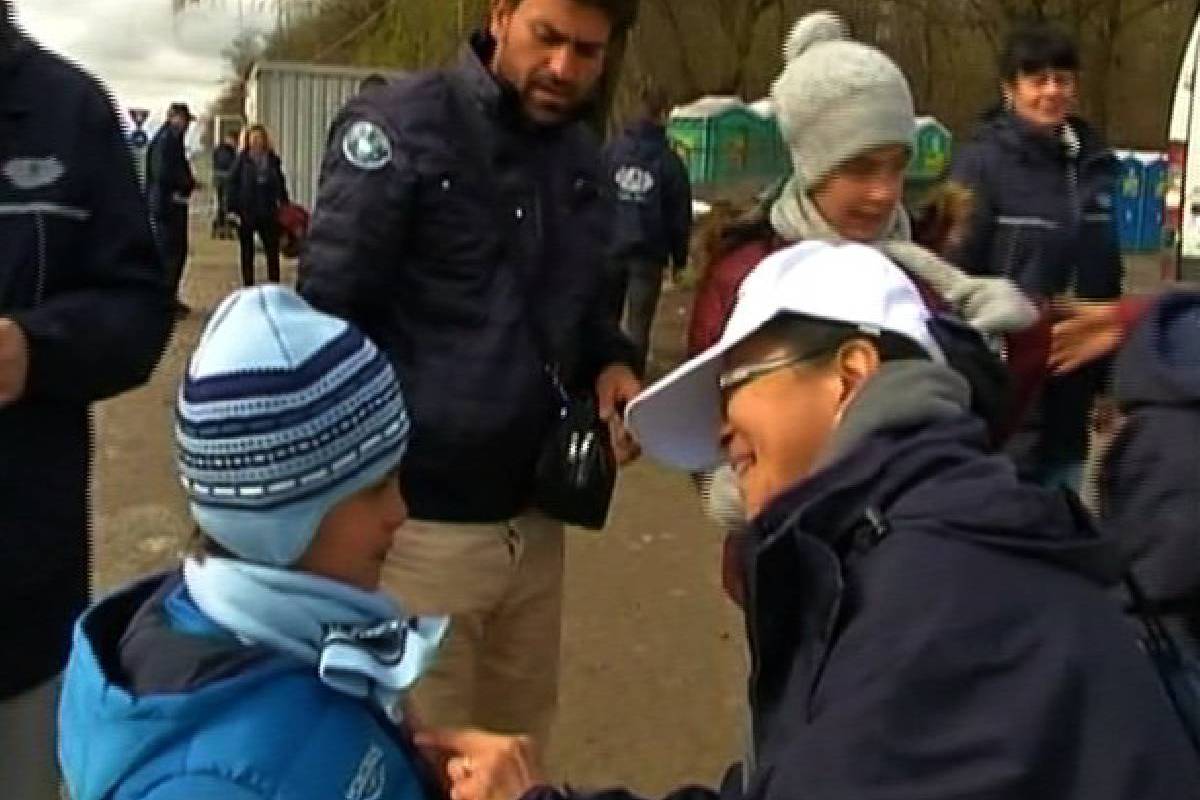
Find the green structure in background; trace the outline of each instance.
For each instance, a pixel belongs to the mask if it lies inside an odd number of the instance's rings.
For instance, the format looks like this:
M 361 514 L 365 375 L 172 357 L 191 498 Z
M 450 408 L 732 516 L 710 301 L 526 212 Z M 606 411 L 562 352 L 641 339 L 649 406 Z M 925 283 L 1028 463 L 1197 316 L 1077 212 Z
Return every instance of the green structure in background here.
M 687 167 L 693 186 L 718 187 L 754 181 L 769 182 L 791 172 L 790 161 L 769 99 L 747 105 L 736 97 L 709 97 L 676 109 L 668 125 L 668 136 Z M 943 179 L 949 167 L 952 150 L 952 135 L 942 124 L 932 117 L 921 117 L 914 138 L 913 156 L 908 168 L 908 183 L 915 188 L 928 187 Z
M 788 171 L 788 159 L 776 121 L 765 104 L 747 105 L 735 98 L 706 98 L 676 110 L 668 126 L 668 133 L 678 153 L 686 165 L 693 185 L 721 185 L 756 179 L 770 179 Z

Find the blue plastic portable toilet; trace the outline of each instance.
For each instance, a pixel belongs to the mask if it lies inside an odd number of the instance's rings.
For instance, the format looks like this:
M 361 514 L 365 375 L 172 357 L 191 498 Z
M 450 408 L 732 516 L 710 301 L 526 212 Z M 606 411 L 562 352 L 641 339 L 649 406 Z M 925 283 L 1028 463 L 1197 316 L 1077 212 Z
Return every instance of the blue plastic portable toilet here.
M 1144 209 L 1143 194 L 1146 166 L 1136 154 L 1128 152 L 1118 152 L 1119 162 L 1119 172 L 1115 210 L 1117 217 L 1117 227 L 1120 246 L 1122 251 L 1127 252 L 1138 249 L 1141 244 L 1142 213 Z
M 1168 168 L 1166 155 L 1154 153 L 1154 159 L 1147 164 L 1143 182 L 1141 224 L 1139 248 L 1144 251 L 1157 251 L 1162 245 L 1162 235 L 1165 216 L 1165 196 Z

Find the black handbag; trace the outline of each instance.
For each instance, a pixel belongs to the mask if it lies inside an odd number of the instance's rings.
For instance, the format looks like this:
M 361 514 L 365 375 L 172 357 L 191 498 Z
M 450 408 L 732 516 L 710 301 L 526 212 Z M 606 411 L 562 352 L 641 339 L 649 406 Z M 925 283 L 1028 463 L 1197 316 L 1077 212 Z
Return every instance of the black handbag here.
M 594 393 L 571 396 L 563 385 L 556 369 L 547 364 L 546 371 L 558 397 L 557 416 L 539 454 L 534 477 L 533 505 L 550 517 L 568 524 L 599 531 L 606 523 L 617 478 L 617 465 L 608 426 L 600 419 Z
M 549 339 L 536 319 L 532 280 L 513 264 L 519 284 L 526 287 L 526 319 L 554 400 L 554 416 L 537 458 L 531 501 L 533 506 L 552 518 L 567 524 L 594 530 L 602 529 L 606 523 L 616 482 L 617 464 L 608 426 L 599 417 L 594 391 L 572 394 L 565 385 Z M 480 174 L 489 177 L 493 186 L 499 186 L 492 165 L 490 143 L 493 139 L 485 129 L 481 109 L 470 98 L 470 89 L 452 80 L 451 93 L 471 140 L 469 144 L 479 162 Z M 503 209 L 496 207 L 497 229 L 508 237 L 512 230 L 511 218 Z

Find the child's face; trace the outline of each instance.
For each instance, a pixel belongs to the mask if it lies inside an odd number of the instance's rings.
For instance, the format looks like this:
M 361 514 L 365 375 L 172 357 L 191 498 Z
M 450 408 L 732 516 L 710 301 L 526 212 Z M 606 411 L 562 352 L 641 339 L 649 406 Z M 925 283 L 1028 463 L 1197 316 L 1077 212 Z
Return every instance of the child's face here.
M 843 239 L 855 242 L 872 242 L 883 236 L 894 217 L 902 195 L 905 171 L 908 161 L 908 148 L 903 145 L 884 145 L 870 150 L 840 165 L 813 191 L 812 198 L 825 219 Z
M 382 568 L 393 540 L 394 532 L 408 519 L 407 507 L 401 495 L 397 478 L 394 473 L 376 485 L 366 488 L 339 503 L 324 518 L 310 547 L 296 564 L 297 569 L 345 583 L 367 591 L 375 591 L 379 586 Z

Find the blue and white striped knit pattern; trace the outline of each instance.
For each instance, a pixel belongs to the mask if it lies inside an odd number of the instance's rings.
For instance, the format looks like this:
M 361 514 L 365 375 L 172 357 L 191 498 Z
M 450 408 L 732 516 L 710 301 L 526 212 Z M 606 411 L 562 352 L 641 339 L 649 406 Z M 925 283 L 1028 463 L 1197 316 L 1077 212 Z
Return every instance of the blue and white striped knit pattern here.
M 177 409 L 177 437 L 182 483 L 192 503 L 205 507 L 254 510 L 274 509 L 337 491 L 337 487 L 386 458 L 397 466 L 411 427 L 394 373 L 382 353 L 356 329 L 348 328 L 295 370 L 263 369 L 184 380 Z

